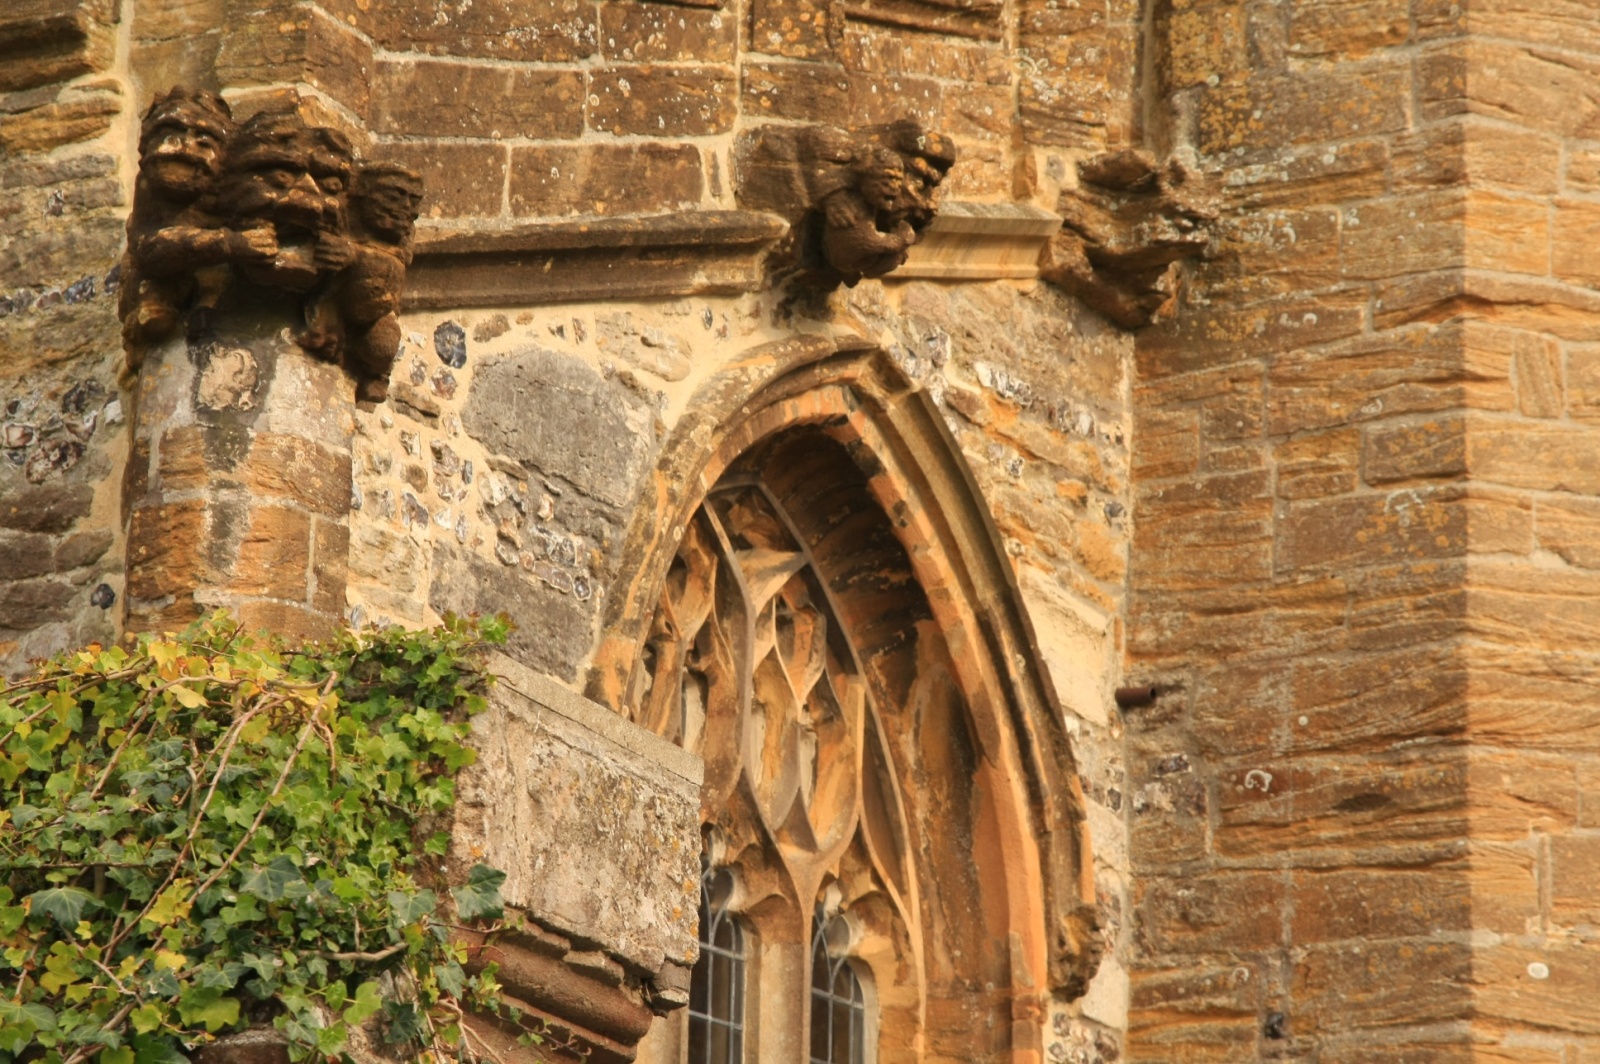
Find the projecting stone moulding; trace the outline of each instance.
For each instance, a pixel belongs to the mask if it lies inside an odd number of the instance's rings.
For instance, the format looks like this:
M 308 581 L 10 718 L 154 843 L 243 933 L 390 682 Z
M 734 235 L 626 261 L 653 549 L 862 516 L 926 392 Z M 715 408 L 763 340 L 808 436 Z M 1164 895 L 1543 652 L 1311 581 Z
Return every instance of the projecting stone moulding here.
M 762 286 L 761 255 L 786 234 L 788 225 L 780 216 L 759 211 L 698 211 L 574 220 L 540 221 L 500 228 L 429 225 L 419 226 L 414 263 L 406 277 L 405 302 L 408 309 L 451 308 L 615 299 L 657 298 L 756 291 Z
M 203 342 L 217 316 L 250 301 L 256 290 L 291 294 L 299 304 L 297 344 L 318 359 L 342 364 L 356 379 L 359 399 L 382 401 L 401 335 L 396 313 L 423 191 L 419 175 L 398 166 L 358 163 L 348 138 L 335 129 L 309 126 L 294 112 L 264 112 L 236 124 L 228 104 L 217 94 L 176 88 L 156 99 L 144 117 L 140 138 L 140 168 L 130 220 L 119 308 L 130 369 L 137 369 L 147 348 L 172 336 L 186 317 L 189 339 Z
M 922 240 L 912 247 L 905 263 L 892 274 L 893 279 L 979 280 L 1036 278 L 1040 273 L 1040 260 L 1050 239 L 1062 228 L 1061 216 L 1028 204 L 989 204 L 953 202 L 944 204 L 923 235 Z
M 498 978 L 522 1011 L 545 1018 L 598 1062 L 632 1061 L 634 1045 L 648 1029 L 653 1016 L 687 1004 L 688 976 L 698 953 L 697 920 L 700 884 L 701 759 L 506 657 L 496 657 L 490 668 L 501 678 L 491 693 L 491 709 L 473 722 L 478 761 L 462 775 L 452 837 L 453 876 L 481 859 L 508 873 L 502 894 L 534 924 L 485 948 L 480 959 L 500 965 Z M 513 1044 L 502 1047 L 507 1060 L 518 1059 Z M 480 1026 L 491 1042 L 496 1032 L 486 1022 Z
M 848 130 L 826 127 L 763 127 L 742 136 L 737 155 L 738 195 L 741 206 L 778 213 L 791 224 L 791 241 L 778 249 L 774 265 L 794 267 L 825 286 L 854 285 L 864 277 L 884 277 L 905 263 L 913 245 L 922 240 L 935 218 L 937 189 L 956 160 L 955 146 L 947 136 L 923 130 L 916 121 L 906 120 L 887 125 Z

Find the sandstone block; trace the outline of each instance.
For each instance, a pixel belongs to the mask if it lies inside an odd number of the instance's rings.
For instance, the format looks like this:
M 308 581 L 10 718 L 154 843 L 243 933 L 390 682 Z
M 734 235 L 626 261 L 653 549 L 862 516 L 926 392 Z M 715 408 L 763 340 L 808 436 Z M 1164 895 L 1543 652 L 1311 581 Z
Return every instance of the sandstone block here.
M 0 581 L 0 627 L 21 630 L 33 629 L 52 622 L 64 620 L 70 615 L 74 587 L 65 581 L 47 578 Z
M 1472 925 L 1472 887 L 1465 862 L 1432 866 L 1422 870 L 1304 870 L 1293 873 L 1292 940 L 1297 947 L 1338 942 L 1436 936 L 1446 933 L 1467 931 Z
M 576 71 L 529 70 L 456 62 L 383 60 L 377 65 L 373 111 L 373 128 L 379 132 L 415 136 L 559 139 L 580 136 L 583 129 L 584 88 L 582 74 Z
M 1524 494 L 1469 486 L 1466 502 L 1468 529 L 1468 552 L 1490 554 L 1506 553 L 1526 555 L 1532 552 L 1535 546 L 1534 502 Z
M 1462 260 L 1466 239 L 1462 223 L 1467 210 L 1459 193 L 1454 190 L 1441 190 L 1431 194 L 1385 199 L 1346 210 L 1341 235 L 1342 271 L 1347 278 L 1366 280 L 1417 272 Z
M 1283 943 L 1283 909 L 1287 884 L 1284 875 L 1275 871 L 1172 878 L 1150 876 L 1136 883 L 1137 900 L 1134 926 L 1142 941 L 1153 954 L 1225 952 L 1270 949 Z
M 700 151 L 691 145 L 641 144 L 518 148 L 513 151 L 510 199 L 512 213 L 526 217 L 596 214 L 606 215 L 665 211 L 698 204 L 704 192 Z
M 1391 151 L 1389 141 L 1373 139 L 1303 147 L 1286 147 L 1267 158 L 1240 163 L 1231 161 L 1222 170 L 1220 181 L 1228 201 L 1240 207 L 1269 209 L 1284 208 L 1303 209 L 1310 206 L 1369 199 L 1386 194 Z M 1395 167 L 1400 168 L 1406 137 L 1397 135 L 1393 151 Z M 1441 161 L 1456 159 L 1458 150 L 1438 151 Z
M 1360 431 L 1352 427 L 1298 434 L 1274 446 L 1273 455 L 1277 470 L 1277 496 L 1285 500 L 1322 498 L 1350 493 L 1358 484 L 1361 449 Z
M 1551 880 L 1550 913 L 1553 922 L 1563 925 L 1600 925 L 1600 898 L 1593 887 L 1600 881 L 1600 836 L 1585 835 L 1581 836 L 1555 836 L 1550 841 Z
M 1271 855 L 1299 864 L 1349 862 L 1353 851 L 1440 854 L 1457 845 L 1468 831 L 1467 770 L 1460 757 L 1443 752 L 1424 755 L 1372 755 L 1343 758 L 1302 758 L 1257 761 L 1252 767 L 1227 770 L 1220 777 L 1216 849 L 1230 858 Z
M 1183 315 L 1140 331 L 1136 337 L 1136 357 L 1140 376 L 1146 379 L 1226 365 L 1301 349 L 1355 335 L 1365 330 L 1366 297 L 1341 292 L 1319 297 L 1270 300 L 1244 306 L 1226 305 L 1188 309 Z
M 1541 421 L 1529 422 L 1484 419 L 1470 424 L 1467 437 L 1468 468 L 1476 480 L 1539 491 L 1569 492 L 1590 496 L 1600 494 L 1600 433 L 1588 427 Z
M 1593 1036 L 1600 1035 L 1600 1014 L 1590 1006 L 1600 998 L 1600 966 L 1593 964 L 1592 945 L 1582 944 L 1567 945 L 1552 943 L 1538 949 L 1509 944 L 1480 949 L 1473 955 L 1473 979 L 1478 1015 L 1489 1022 L 1523 1025 L 1548 1031 Z M 1543 966 L 1542 978 L 1535 978 L 1529 967 L 1536 964 Z
M 397 51 L 416 51 L 436 55 L 453 55 L 533 62 L 562 62 L 585 58 L 597 52 L 598 38 L 595 6 L 578 0 L 479 0 L 444 19 L 437 19 L 428 6 L 386 3 L 361 5 L 360 0 L 338 0 L 337 7 L 355 7 L 359 20 L 370 20 L 372 34 L 387 48 Z
M 589 80 L 588 125 L 592 129 L 617 135 L 670 136 L 703 136 L 731 130 L 735 111 L 736 82 L 732 69 L 717 67 L 640 66 L 611 66 L 593 71 Z
M 842 27 L 844 13 L 841 8 L 831 6 L 821 0 L 757 0 L 752 4 L 750 49 L 754 52 L 803 59 L 827 58 L 833 51 L 829 35 L 837 36 Z
M 426 141 L 406 141 L 377 144 L 371 150 L 375 157 L 409 167 L 421 174 L 426 192 L 421 209 L 426 217 L 498 216 L 503 210 L 508 163 L 507 149 L 496 145 L 445 144 Z
M 1376 426 L 1366 429 L 1363 464 L 1366 483 L 1376 485 L 1399 481 L 1458 478 L 1466 473 L 1465 423 L 1460 417 L 1442 417 L 1408 424 Z
M 738 19 L 719 10 L 699 10 L 683 6 L 640 2 L 636 0 L 610 0 L 600 5 L 601 46 L 607 59 L 631 62 L 698 62 L 731 63 L 735 57 Z
M 303 606 L 262 599 L 252 599 L 240 603 L 233 609 L 242 626 L 248 631 L 267 630 L 294 638 L 325 639 L 332 635 L 341 618 L 315 612 Z
M 1466 515 L 1459 489 L 1423 488 L 1361 496 L 1294 503 L 1281 523 L 1277 566 L 1281 572 L 1301 572 L 1318 568 L 1384 564 L 1401 559 L 1426 560 L 1460 556 L 1466 550 Z
M 311 566 L 312 592 L 311 607 L 318 612 L 333 615 L 342 615 L 345 611 L 350 549 L 350 534 L 348 526 L 340 521 L 317 519 L 313 522 Z
M 1541 497 L 1533 504 L 1538 545 L 1556 554 L 1569 564 L 1588 569 L 1600 569 L 1600 499 L 1554 497 Z
M 1464 215 L 1465 239 L 1463 250 L 1465 264 L 1491 270 L 1545 276 L 1550 272 L 1552 232 L 1563 234 L 1559 217 L 1553 230 L 1548 204 L 1542 199 L 1516 198 L 1491 191 L 1474 189 L 1467 195 Z
M 1201 97 L 1198 116 L 1199 148 L 1206 155 L 1220 155 L 1243 147 L 1247 153 L 1280 149 L 1284 146 L 1354 139 L 1401 131 L 1409 124 L 1405 103 L 1410 93 L 1410 71 L 1405 67 L 1390 65 L 1326 71 L 1304 75 L 1257 75 L 1248 85 L 1214 90 Z
M 1473 840 L 1515 842 L 1526 840 L 1531 833 L 1565 834 L 1574 828 L 1578 813 L 1578 795 L 1573 771 L 1567 759 L 1559 753 L 1494 750 L 1471 753 L 1468 766 L 1469 806 Z M 1496 737 L 1479 722 L 1484 715 L 1476 703 L 1472 708 L 1474 733 L 1482 732 L 1490 743 Z
M 1541 920 L 1540 869 L 1542 862 L 1537 851 L 1537 843 L 1530 839 L 1503 842 L 1475 841 L 1469 844 L 1468 859 L 1470 867 L 1471 917 L 1472 927 L 1509 935 L 1525 935 L 1537 932 Z
M 232 592 L 303 602 L 308 598 L 308 563 L 311 551 L 310 518 L 301 510 L 269 505 L 258 505 L 250 510 L 248 527 L 241 540 L 232 573 L 227 575 L 224 586 Z
M 838 68 L 824 64 L 769 64 L 751 63 L 743 66 L 743 107 L 746 113 L 765 117 L 811 121 L 846 126 L 850 119 L 851 79 Z
M 4 579 L 17 580 L 43 575 L 54 570 L 52 563 L 53 537 L 38 533 L 22 532 L 0 532 L 0 574 L 4 574 Z
M 1322 2 L 1296 4 L 1290 10 L 1288 46 L 1293 55 L 1348 59 L 1361 58 L 1380 48 L 1392 47 L 1406 42 L 1411 33 L 1410 0 L 1322 0 Z
M 1295 969 L 1291 991 L 1296 1004 L 1295 1019 L 1300 1028 L 1315 1031 L 1349 1031 L 1353 1029 L 1413 1026 L 1466 1020 L 1472 1011 L 1473 955 L 1466 945 L 1419 940 L 1378 942 L 1308 949 Z
M 1224 83 L 1235 83 L 1247 76 L 1250 65 L 1245 7 L 1241 2 L 1201 6 L 1174 6 L 1168 21 L 1168 57 L 1166 75 L 1168 91 L 1176 91 L 1210 83 L 1213 77 Z M 1059 29 L 1055 32 L 1073 32 Z
M 183 502 L 140 507 L 133 511 L 130 527 L 126 593 L 130 599 L 155 600 L 170 596 L 185 596 L 209 576 L 210 567 L 202 554 L 202 545 L 206 540 L 208 524 L 205 505 L 200 499 Z

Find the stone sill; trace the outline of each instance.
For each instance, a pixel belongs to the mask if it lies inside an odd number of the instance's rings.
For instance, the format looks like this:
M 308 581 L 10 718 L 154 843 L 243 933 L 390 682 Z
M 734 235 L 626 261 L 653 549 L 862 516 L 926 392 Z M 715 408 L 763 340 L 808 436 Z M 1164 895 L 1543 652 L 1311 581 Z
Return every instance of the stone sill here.
M 761 254 L 787 232 L 787 223 L 775 215 L 753 211 L 686 211 L 673 214 L 533 222 L 510 226 L 419 223 L 414 261 L 408 271 L 404 304 L 407 309 L 431 309 L 750 292 L 762 286 Z
M 989 204 L 955 202 L 943 204 L 920 243 L 912 248 L 906 263 L 890 275 L 887 280 L 983 280 L 1036 278 L 1039 274 L 1039 261 L 1046 244 L 1062 225 L 1062 217 L 1044 209 L 1024 204 Z

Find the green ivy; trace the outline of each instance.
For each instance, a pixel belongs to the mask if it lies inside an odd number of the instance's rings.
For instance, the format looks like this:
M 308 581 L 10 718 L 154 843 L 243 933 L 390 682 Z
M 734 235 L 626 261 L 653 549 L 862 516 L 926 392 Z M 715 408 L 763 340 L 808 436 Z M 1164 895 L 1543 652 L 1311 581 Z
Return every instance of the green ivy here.
M 0 1062 L 166 1064 L 229 1031 L 268 1022 L 283 1032 L 295 1060 L 339 1060 L 361 1039 L 398 1054 L 473 1061 L 481 1048 L 461 1022 L 465 1010 L 499 1008 L 492 965 L 469 973 L 465 948 L 451 941 L 454 925 L 490 928 L 502 918 L 501 873 L 481 864 L 448 893 L 439 879 L 457 771 L 472 763 L 467 720 L 485 706 L 484 646 L 505 641 L 506 622 L 451 619 L 434 631 L 347 632 L 326 643 L 295 648 L 245 632 L 221 612 L 175 637 L 144 637 L 134 651 L 93 646 L 41 665 L 33 676 L 0 693 Z

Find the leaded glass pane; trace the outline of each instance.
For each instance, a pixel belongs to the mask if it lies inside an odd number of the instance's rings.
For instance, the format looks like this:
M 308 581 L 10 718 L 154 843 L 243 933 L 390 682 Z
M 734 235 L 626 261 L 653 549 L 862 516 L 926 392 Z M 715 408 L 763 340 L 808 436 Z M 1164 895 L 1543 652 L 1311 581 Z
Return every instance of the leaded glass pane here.
M 859 978 L 846 956 L 832 957 L 827 945 L 828 918 L 819 905 L 815 918 L 813 945 L 811 991 L 810 1064 L 866 1064 L 865 995 Z
M 742 1064 L 743 1052 L 745 963 L 742 930 L 725 906 L 732 882 L 728 872 L 707 867 L 703 873 L 699 925 L 700 955 L 692 974 L 689 1014 L 689 1064 Z

